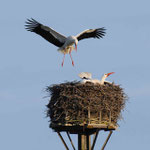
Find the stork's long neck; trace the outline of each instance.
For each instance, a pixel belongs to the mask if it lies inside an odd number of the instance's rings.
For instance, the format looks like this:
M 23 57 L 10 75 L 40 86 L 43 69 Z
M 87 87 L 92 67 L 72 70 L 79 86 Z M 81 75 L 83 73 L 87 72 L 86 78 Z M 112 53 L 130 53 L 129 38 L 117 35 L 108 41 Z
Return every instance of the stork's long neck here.
M 104 77 L 103 75 L 100 82 L 102 83 L 100 84 L 104 84 L 104 82 L 106 78 L 105 74 Z

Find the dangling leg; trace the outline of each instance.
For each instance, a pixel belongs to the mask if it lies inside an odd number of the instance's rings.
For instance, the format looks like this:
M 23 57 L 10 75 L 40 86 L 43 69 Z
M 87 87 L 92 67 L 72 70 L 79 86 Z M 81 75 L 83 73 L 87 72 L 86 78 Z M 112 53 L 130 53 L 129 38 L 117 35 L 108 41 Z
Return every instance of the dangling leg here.
M 61 66 L 63 67 L 65 57 L 65 53 L 63 59 Z
M 72 63 L 73 67 L 74 66 L 74 62 L 71 55 L 71 48 L 69 53 Z

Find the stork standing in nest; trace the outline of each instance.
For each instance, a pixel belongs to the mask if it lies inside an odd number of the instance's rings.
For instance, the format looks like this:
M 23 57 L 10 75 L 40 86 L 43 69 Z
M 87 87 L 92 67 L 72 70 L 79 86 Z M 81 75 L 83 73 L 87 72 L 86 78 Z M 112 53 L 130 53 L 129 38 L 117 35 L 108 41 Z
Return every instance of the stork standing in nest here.
M 101 80 L 96 79 L 92 79 L 92 74 L 87 72 L 82 72 L 79 74 L 77 75 L 82 79 L 81 83 L 85 83 L 90 82 L 96 84 L 104 85 L 106 83 L 112 83 L 108 81 L 105 81 L 105 79 L 110 75 L 114 73 L 115 72 L 106 73 L 102 76 Z
M 105 28 L 101 27 L 103 28 L 92 29 L 88 29 L 75 36 L 71 36 L 67 37 L 57 32 L 51 28 L 42 24 L 31 18 L 32 19 L 27 19 L 26 24 L 26 28 L 28 31 L 35 32 L 37 34 L 38 34 L 51 43 L 60 48 L 57 50 L 64 54 L 63 61 L 62 60 L 62 65 L 63 67 L 65 56 L 65 54 L 69 54 L 72 61 L 72 65 L 74 66 L 74 62 L 71 55 L 72 50 L 74 50 L 74 48 L 77 52 L 77 47 L 78 41 L 83 40 L 81 39 L 92 38 L 102 38 L 105 34 Z M 75 43 L 75 47 L 73 46 Z

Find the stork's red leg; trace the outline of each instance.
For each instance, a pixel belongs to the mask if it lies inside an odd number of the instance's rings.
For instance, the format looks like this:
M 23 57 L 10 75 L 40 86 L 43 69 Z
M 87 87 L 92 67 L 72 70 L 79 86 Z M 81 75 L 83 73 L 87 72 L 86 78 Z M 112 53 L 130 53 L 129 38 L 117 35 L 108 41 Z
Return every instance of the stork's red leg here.
M 62 68 L 63 66 L 65 57 L 65 53 L 63 59 L 61 66 L 62 64 Z
M 72 63 L 73 67 L 74 66 L 74 62 L 71 55 L 71 48 L 69 53 Z

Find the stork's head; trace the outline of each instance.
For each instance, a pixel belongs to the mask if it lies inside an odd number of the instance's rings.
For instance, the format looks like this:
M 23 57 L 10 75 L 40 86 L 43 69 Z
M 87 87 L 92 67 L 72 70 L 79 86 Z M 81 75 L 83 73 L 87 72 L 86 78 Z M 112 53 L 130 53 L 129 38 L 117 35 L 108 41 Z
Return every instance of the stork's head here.
M 77 52 L 77 47 L 78 41 L 76 37 L 75 36 L 71 36 L 69 37 L 71 44 L 75 44 L 74 50 L 75 49 Z
M 78 41 L 79 40 L 75 39 L 75 49 L 77 52 L 77 47 Z
M 109 73 L 105 73 L 104 76 L 106 78 L 110 75 L 115 73 L 116 72 L 111 72 Z
M 75 36 L 71 36 L 73 37 L 73 42 L 75 45 L 74 49 L 77 51 L 77 47 L 78 41 L 76 37 Z

